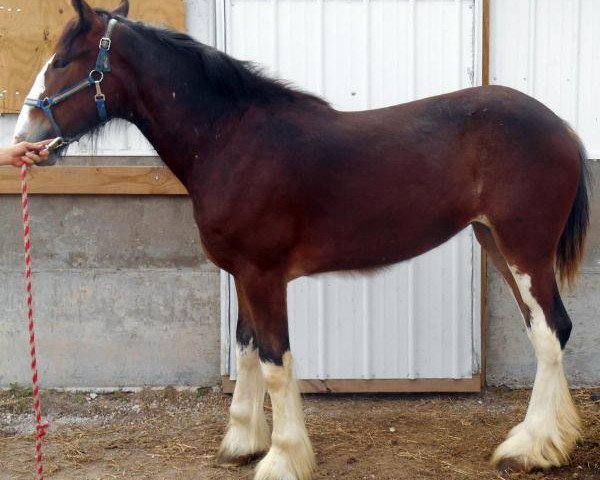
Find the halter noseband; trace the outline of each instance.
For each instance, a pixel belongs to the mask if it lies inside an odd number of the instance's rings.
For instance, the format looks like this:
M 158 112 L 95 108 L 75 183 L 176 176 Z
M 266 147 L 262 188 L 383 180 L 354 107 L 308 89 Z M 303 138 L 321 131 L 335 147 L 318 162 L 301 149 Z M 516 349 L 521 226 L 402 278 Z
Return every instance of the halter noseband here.
M 52 107 L 60 103 L 88 87 L 95 86 L 96 91 L 95 100 L 98 115 L 102 123 L 108 122 L 108 118 L 106 106 L 106 98 L 102 91 L 101 86 L 105 73 L 111 72 L 111 68 L 109 56 L 112 40 L 111 41 L 112 34 L 117 23 L 117 19 L 110 19 L 105 35 L 100 39 L 99 48 L 99 52 L 95 67 L 89 74 L 87 78 L 65 89 L 54 95 L 40 99 L 27 98 L 24 103 L 29 106 L 41 109 L 51 124 L 57 137 L 62 137 L 61 130 L 52 113 Z M 64 140 L 63 145 L 71 142 Z

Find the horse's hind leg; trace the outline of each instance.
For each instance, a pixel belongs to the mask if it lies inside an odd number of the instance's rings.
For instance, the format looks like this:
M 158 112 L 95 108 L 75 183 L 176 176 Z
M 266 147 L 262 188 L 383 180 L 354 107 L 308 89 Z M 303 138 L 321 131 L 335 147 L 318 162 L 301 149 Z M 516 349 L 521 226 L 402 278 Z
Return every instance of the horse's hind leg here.
M 511 288 L 516 301 L 524 317 L 529 316 L 529 309 L 523 301 L 518 287 L 506 260 L 500 251 L 497 245 L 492 232 L 490 228 L 481 223 L 473 223 L 472 226 L 477 239 L 506 281 Z
M 562 350 L 568 339 L 572 325 L 561 300 L 555 278 L 553 255 L 544 260 L 539 258 L 532 262 L 514 259 L 518 257 L 511 254 L 511 249 L 501 242 L 496 233 L 495 238 L 509 267 L 526 322 L 528 335 L 533 345 L 538 363 L 535 381 L 527 413 L 524 421 L 512 429 L 507 439 L 496 449 L 491 461 L 498 469 L 526 470 L 545 469 L 566 464 L 580 434 L 579 418 L 570 394 L 562 365 Z
M 226 434 L 221 444 L 218 455 L 218 463 L 227 463 L 242 464 L 247 463 L 260 456 L 268 450 L 270 443 L 270 433 L 263 408 L 265 389 L 259 358 L 246 300 L 241 286 L 237 283 L 238 305 L 238 320 L 236 334 L 236 349 L 237 379 L 230 409 L 230 419 Z
M 286 281 L 278 273 L 256 272 L 244 272 L 241 282 L 247 299 L 259 354 L 261 369 L 271 399 L 273 415 L 273 427 L 271 447 L 267 454 L 257 466 L 255 480 L 307 480 L 311 478 L 314 467 L 314 456 L 304 423 L 300 394 L 293 372 L 292 357 L 290 351 L 287 320 Z

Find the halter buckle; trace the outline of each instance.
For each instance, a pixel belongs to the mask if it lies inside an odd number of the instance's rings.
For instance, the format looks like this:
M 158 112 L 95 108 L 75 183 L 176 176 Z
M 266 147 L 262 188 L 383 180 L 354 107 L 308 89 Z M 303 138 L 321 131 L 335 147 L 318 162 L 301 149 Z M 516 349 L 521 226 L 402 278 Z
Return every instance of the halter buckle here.
M 95 95 L 95 98 L 97 101 L 100 100 L 102 101 L 105 100 L 106 97 L 105 96 L 103 93 L 100 93 Z
M 111 47 L 112 42 L 111 38 L 107 37 L 102 37 L 100 40 L 99 44 L 99 48 L 103 50 L 109 51 Z

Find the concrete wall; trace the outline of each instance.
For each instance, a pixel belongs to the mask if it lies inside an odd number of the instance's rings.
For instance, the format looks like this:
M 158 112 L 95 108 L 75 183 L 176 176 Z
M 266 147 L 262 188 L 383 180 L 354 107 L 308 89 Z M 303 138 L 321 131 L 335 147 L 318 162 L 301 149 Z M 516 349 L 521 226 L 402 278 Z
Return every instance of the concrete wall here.
M 219 377 L 219 273 L 202 254 L 189 200 L 175 197 L 150 197 L 36 196 L 31 201 L 32 218 L 35 304 L 43 385 L 55 387 L 102 387 L 144 385 L 215 384 Z M 29 380 L 26 325 L 24 308 L 22 244 L 19 201 L 15 196 L 0 199 L 0 216 L 3 220 L 3 229 L 0 235 L 0 280 L 3 307 L 0 316 L 0 387 L 16 382 L 27 384 Z
M 574 325 L 571 338 L 566 347 L 564 357 L 565 367 L 571 386 L 600 386 L 600 198 L 596 195 L 592 200 L 592 213 L 591 230 L 588 237 L 586 258 L 575 289 L 563 292 L 563 300 Z M 524 324 L 511 293 L 501 276 L 490 263 L 488 285 L 488 364 L 487 380 L 489 385 L 531 386 L 535 373 L 535 355 L 526 334 Z M 600 162 L 591 162 L 596 192 L 600 191 Z

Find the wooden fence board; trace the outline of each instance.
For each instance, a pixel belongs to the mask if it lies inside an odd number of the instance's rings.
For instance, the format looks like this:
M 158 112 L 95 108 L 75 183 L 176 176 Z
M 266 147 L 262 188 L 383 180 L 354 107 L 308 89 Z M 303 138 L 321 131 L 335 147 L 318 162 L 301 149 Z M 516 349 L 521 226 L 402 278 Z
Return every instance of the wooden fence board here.
M 68 20 L 75 15 L 70 0 L 0 0 L 0 113 L 16 113 L 20 111 L 23 101 L 29 91 L 37 73 L 51 55 L 55 44 Z M 157 24 L 164 24 L 180 30 L 185 30 L 185 0 L 131 0 L 130 18 Z M 120 0 L 89 0 L 90 5 L 111 10 L 119 4 Z
M 187 190 L 167 167 L 156 167 L 134 166 L 124 167 L 108 166 L 104 167 L 74 166 L 67 167 L 56 166 L 54 167 L 39 167 L 30 169 L 29 190 L 30 194 L 58 194 L 129 195 L 187 195 Z M 20 184 L 19 169 L 12 167 L 0 167 L 0 194 L 20 194 Z

